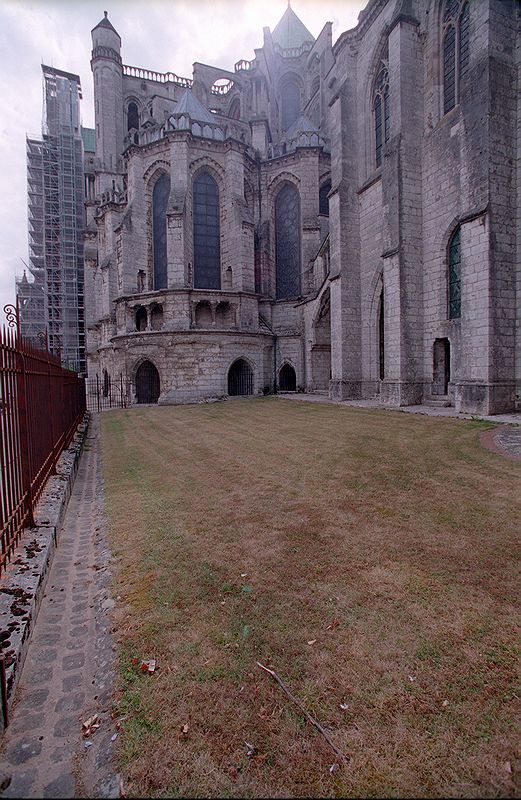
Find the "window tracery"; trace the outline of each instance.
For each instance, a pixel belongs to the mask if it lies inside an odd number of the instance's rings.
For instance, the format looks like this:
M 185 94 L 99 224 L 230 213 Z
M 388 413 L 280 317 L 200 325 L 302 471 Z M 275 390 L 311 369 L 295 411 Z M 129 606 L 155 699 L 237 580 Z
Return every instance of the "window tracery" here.
M 461 84 L 469 69 L 470 57 L 470 9 L 468 0 L 447 0 L 445 5 L 442 23 L 443 96 L 443 109 L 445 115 L 460 102 Z

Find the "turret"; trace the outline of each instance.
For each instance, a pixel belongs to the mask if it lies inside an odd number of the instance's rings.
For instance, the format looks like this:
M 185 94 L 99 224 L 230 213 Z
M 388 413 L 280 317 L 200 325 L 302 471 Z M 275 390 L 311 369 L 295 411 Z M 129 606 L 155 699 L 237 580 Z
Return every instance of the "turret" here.
M 106 10 L 105 16 L 91 31 L 93 47 L 91 65 L 94 77 L 94 90 L 96 137 L 96 155 L 100 160 L 103 169 L 108 172 L 117 172 L 119 158 L 123 150 L 123 112 L 122 79 L 121 38 L 109 20 Z

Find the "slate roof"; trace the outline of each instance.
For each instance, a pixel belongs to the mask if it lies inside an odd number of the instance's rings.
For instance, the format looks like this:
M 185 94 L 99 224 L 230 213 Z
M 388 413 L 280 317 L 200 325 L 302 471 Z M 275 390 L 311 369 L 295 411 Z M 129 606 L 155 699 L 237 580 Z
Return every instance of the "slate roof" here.
M 286 132 L 286 138 L 289 139 L 295 138 L 299 133 L 318 133 L 319 129 L 311 119 L 302 113 Z
M 103 27 L 108 28 L 118 35 L 119 38 L 119 36 L 118 32 L 116 30 L 110 22 L 108 18 L 108 12 L 104 10 L 104 18 L 92 29 L 94 30 L 99 27 Z
M 315 39 L 298 17 L 289 5 L 284 14 L 272 33 L 272 39 L 274 43 L 279 45 L 283 49 L 298 48 L 305 42 L 309 42 L 313 43 Z
M 189 89 L 186 89 L 178 101 L 172 116 L 184 114 L 188 115 L 192 121 L 205 122 L 211 123 L 212 125 L 216 125 L 216 119 L 202 104 L 193 94 Z

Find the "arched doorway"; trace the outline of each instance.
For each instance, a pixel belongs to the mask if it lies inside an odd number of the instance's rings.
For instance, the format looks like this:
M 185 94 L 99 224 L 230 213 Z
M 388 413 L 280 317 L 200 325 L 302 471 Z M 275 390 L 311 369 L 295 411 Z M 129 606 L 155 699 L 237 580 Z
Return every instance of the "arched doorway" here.
M 228 374 L 228 394 L 231 396 L 244 396 L 253 394 L 253 371 L 250 365 L 243 359 L 239 359 L 231 365 Z
M 160 393 L 160 383 L 159 374 L 156 367 L 149 361 L 143 361 L 137 369 L 135 381 L 136 395 L 136 400 L 138 404 L 150 404 L 157 403 Z
M 294 368 L 288 363 L 284 364 L 279 373 L 279 391 L 296 391 L 296 374 Z

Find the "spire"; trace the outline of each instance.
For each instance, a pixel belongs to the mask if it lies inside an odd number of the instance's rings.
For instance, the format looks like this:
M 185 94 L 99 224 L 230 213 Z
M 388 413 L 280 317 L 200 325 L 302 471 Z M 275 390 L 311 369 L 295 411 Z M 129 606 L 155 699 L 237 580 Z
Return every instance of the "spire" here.
M 306 42 L 314 43 L 315 39 L 295 13 L 291 7 L 290 0 L 288 0 L 288 6 L 283 16 L 273 31 L 272 36 L 273 42 L 278 45 L 283 49 L 297 48 Z
M 109 29 L 113 32 L 119 37 L 119 35 L 116 30 L 113 26 L 108 18 L 108 12 L 104 10 L 104 18 L 97 24 L 93 30 L 100 27 Z

